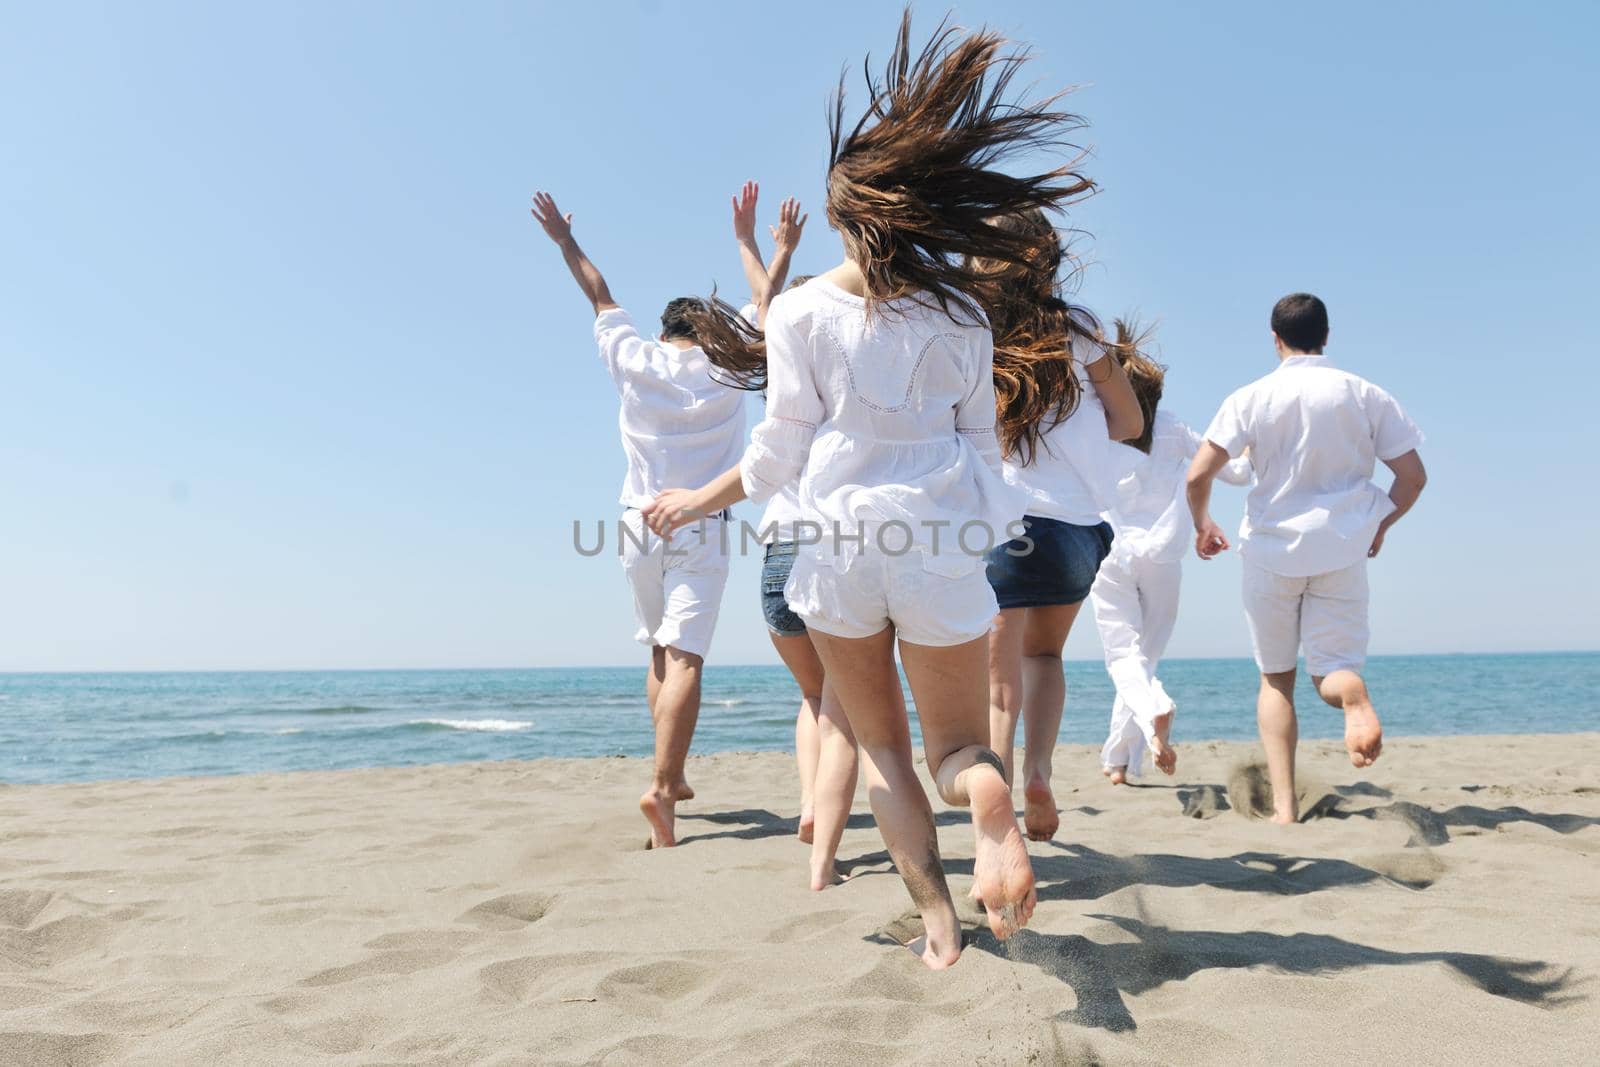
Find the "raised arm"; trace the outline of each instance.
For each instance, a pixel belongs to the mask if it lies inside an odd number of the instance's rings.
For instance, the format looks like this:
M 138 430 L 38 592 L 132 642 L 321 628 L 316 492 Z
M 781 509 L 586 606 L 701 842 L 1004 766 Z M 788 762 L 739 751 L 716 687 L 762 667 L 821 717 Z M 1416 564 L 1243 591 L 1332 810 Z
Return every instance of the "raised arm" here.
M 764 325 L 766 311 L 773 297 L 782 292 L 786 283 L 793 254 L 801 239 L 803 227 L 809 216 L 801 214 L 798 199 L 788 198 L 781 203 L 778 226 L 769 228 L 775 243 L 774 256 L 766 272 L 766 299 L 757 301 L 758 313 L 758 326 Z
M 1396 475 L 1388 495 L 1396 508 L 1382 520 L 1368 553 L 1368 557 L 1376 557 L 1382 548 L 1387 531 L 1411 509 L 1419 497 L 1427 481 L 1426 472 L 1418 452 L 1414 449 L 1383 463 Z
M 531 212 L 544 231 L 559 248 L 572 276 L 591 304 L 595 314 L 617 306 L 602 275 L 583 252 L 572 235 L 571 214 L 562 215 L 550 194 L 541 191 L 534 194 Z
M 750 292 L 751 301 L 758 309 L 758 313 L 763 312 L 771 296 L 768 270 L 763 262 L 755 234 L 756 214 L 759 191 L 758 183 L 746 181 L 741 189 L 740 194 L 732 198 L 734 236 L 739 248 L 741 264 Z
M 1214 479 L 1229 461 L 1229 453 L 1208 439 L 1202 443 L 1191 464 L 1186 481 L 1186 494 L 1196 533 L 1196 550 L 1201 559 L 1208 560 L 1230 547 L 1226 537 L 1210 515 L 1209 507 Z

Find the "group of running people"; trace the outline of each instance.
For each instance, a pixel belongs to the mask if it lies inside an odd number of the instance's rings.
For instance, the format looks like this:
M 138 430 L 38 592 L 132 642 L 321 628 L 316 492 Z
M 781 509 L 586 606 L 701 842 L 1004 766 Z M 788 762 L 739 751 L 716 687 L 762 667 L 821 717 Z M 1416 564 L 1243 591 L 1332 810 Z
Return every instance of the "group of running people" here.
M 1161 772 L 1175 772 L 1174 703 L 1156 673 L 1176 617 L 1186 529 L 1205 559 L 1229 545 L 1208 514 L 1212 478 L 1253 485 L 1243 538 L 1246 612 L 1263 678 L 1257 707 L 1279 822 L 1295 821 L 1293 680 L 1301 646 L 1321 697 L 1344 712 L 1351 762 L 1366 767 L 1381 750 L 1381 729 L 1360 675 L 1366 647 L 1366 561 L 1422 489 L 1421 436 L 1388 394 L 1326 361 L 1327 309 L 1308 293 L 1283 298 L 1272 313 L 1280 369 L 1233 394 L 1203 437 L 1160 406 L 1164 369 L 1145 355 L 1131 325 L 1103 321 L 1067 298 L 1076 262 L 1050 216 L 1094 191 L 1079 154 L 1018 174 L 1005 168 L 1063 144 L 1082 121 L 1049 100 L 1014 99 L 1007 89 L 1025 58 L 994 33 L 941 26 L 924 48 L 913 48 L 908 16 L 860 121 L 846 124 L 842 89 L 831 112 L 825 214 L 843 242 L 843 261 L 814 277 L 787 278 L 807 218 L 792 199 L 782 202 L 768 262 L 755 237 L 759 189 L 750 182 L 733 199 L 734 233 L 753 298 L 742 310 L 711 296 L 670 301 L 656 338 L 641 333 L 572 236 L 571 219 L 543 192 L 532 209 L 596 311 L 595 340 L 621 401 L 620 427 L 628 462 L 621 550 L 643 643 L 651 648 L 646 694 L 656 731 L 653 781 L 639 801 L 656 848 L 675 844 L 675 804 L 694 795 L 683 773 L 699 708 L 701 677 L 734 548 L 731 506 L 747 498 L 763 505 L 761 603 L 773 643 L 803 694 L 796 724 L 801 838 L 811 844 L 810 886 L 820 890 L 841 880 L 834 860 L 862 772 L 875 819 L 926 929 L 912 947 L 931 968 L 950 966 L 961 952 L 960 926 L 940 858 L 932 809 L 916 767 L 896 650 L 914 701 L 928 771 L 943 802 L 971 810 L 975 841 L 973 894 L 1001 939 L 1027 923 L 1037 902 L 1025 838 L 1048 840 L 1059 830 L 1051 766 L 1065 701 L 1062 649 L 1086 599 L 1091 604 L 1117 694 L 1101 762 L 1113 784 L 1140 773 L 1146 749 Z M 744 391 L 765 392 L 765 417 L 744 440 Z M 1370 482 L 1375 458 L 1397 475 L 1387 494 Z M 1020 769 L 1013 754 L 1019 718 L 1025 730 Z M 1012 797 L 1018 783 L 1025 799 L 1019 825 Z

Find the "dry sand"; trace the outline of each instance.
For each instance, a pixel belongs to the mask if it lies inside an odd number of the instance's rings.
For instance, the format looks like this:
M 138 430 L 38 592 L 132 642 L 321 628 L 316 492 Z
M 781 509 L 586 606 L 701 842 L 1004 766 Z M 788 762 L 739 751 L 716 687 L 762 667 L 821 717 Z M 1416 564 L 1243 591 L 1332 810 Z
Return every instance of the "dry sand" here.
M 473 1063 L 1449 1063 L 1595 1063 L 1600 936 L 1600 734 L 1391 740 L 1378 767 L 1358 776 L 1332 743 L 1301 746 L 1310 820 L 1280 829 L 1224 806 L 1251 791 L 1237 768 L 1255 755 L 1253 745 L 1183 744 L 1179 776 L 1121 790 L 1103 781 L 1088 748 L 1066 747 L 1057 759 L 1064 819 L 1057 842 L 1031 845 L 1041 896 L 1032 927 L 1003 946 L 973 923 L 965 956 L 951 972 L 933 975 L 881 932 L 905 932 L 908 901 L 861 801 L 840 853 L 855 877 L 818 895 L 806 890 L 805 848 L 793 839 L 793 770 L 783 754 L 728 754 L 691 760 L 698 799 L 681 806 L 680 848 L 649 853 L 635 803 L 648 769 L 640 759 L 562 760 L 344 772 L 0 788 L 0 1064 Z M 970 882 L 971 836 L 963 813 L 942 811 L 939 834 L 958 897 Z

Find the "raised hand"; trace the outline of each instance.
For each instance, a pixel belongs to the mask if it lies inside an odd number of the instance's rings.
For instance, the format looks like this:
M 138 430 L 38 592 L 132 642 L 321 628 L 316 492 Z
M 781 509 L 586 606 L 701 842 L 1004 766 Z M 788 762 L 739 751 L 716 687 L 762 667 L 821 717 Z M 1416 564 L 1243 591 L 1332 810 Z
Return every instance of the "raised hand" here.
M 779 224 L 769 228 L 776 245 L 781 249 L 791 251 L 800 243 L 803 227 L 809 216 L 800 214 L 800 203 L 794 198 L 786 198 L 780 206 Z
M 550 194 L 540 191 L 535 193 L 532 199 L 531 213 L 547 235 L 558 244 L 570 240 L 572 236 L 571 228 L 572 214 L 562 215 Z
M 743 185 L 739 194 L 732 198 L 733 218 L 733 226 L 736 240 L 742 243 L 754 243 L 757 205 L 759 190 L 758 182 L 748 181 Z

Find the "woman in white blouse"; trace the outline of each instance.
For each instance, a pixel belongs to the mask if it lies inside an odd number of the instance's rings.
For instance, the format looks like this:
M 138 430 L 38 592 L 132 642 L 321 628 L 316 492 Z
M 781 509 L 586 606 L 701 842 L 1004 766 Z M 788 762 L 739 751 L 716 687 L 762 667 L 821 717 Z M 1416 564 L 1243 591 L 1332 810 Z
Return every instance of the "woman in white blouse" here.
M 1057 204 L 1083 192 L 1088 184 L 1067 168 L 1018 179 L 990 169 L 1007 152 L 1056 140 L 1074 117 L 1039 106 L 1019 106 L 989 96 L 1023 60 L 1002 55 L 999 36 L 942 28 L 920 54 L 912 55 L 905 21 L 881 84 L 875 82 L 866 116 L 853 129 L 843 126 L 841 100 L 832 115 L 826 214 L 843 239 L 846 261 L 774 301 L 766 321 L 767 408 L 740 465 L 700 490 L 667 490 L 649 507 L 651 523 L 664 530 L 743 498 L 765 499 L 799 476 L 801 511 L 824 532 L 795 559 L 785 597 L 806 625 L 867 760 L 869 795 L 881 834 L 923 920 L 925 935 L 910 945 L 932 969 L 950 966 L 961 953 L 961 931 L 940 859 L 932 812 L 913 763 L 910 732 L 894 660 L 896 638 L 918 713 L 929 770 L 945 802 L 972 810 L 975 841 L 973 896 L 982 901 L 994 934 L 1004 939 L 1029 920 L 1036 902 L 1033 874 L 998 756 L 988 745 L 987 633 L 996 605 L 981 553 L 1009 537 L 1024 503 L 1003 477 L 995 432 L 992 337 L 975 297 L 980 282 L 967 257 L 1019 263 L 1034 253 L 1035 240 L 995 226 L 995 215 Z

